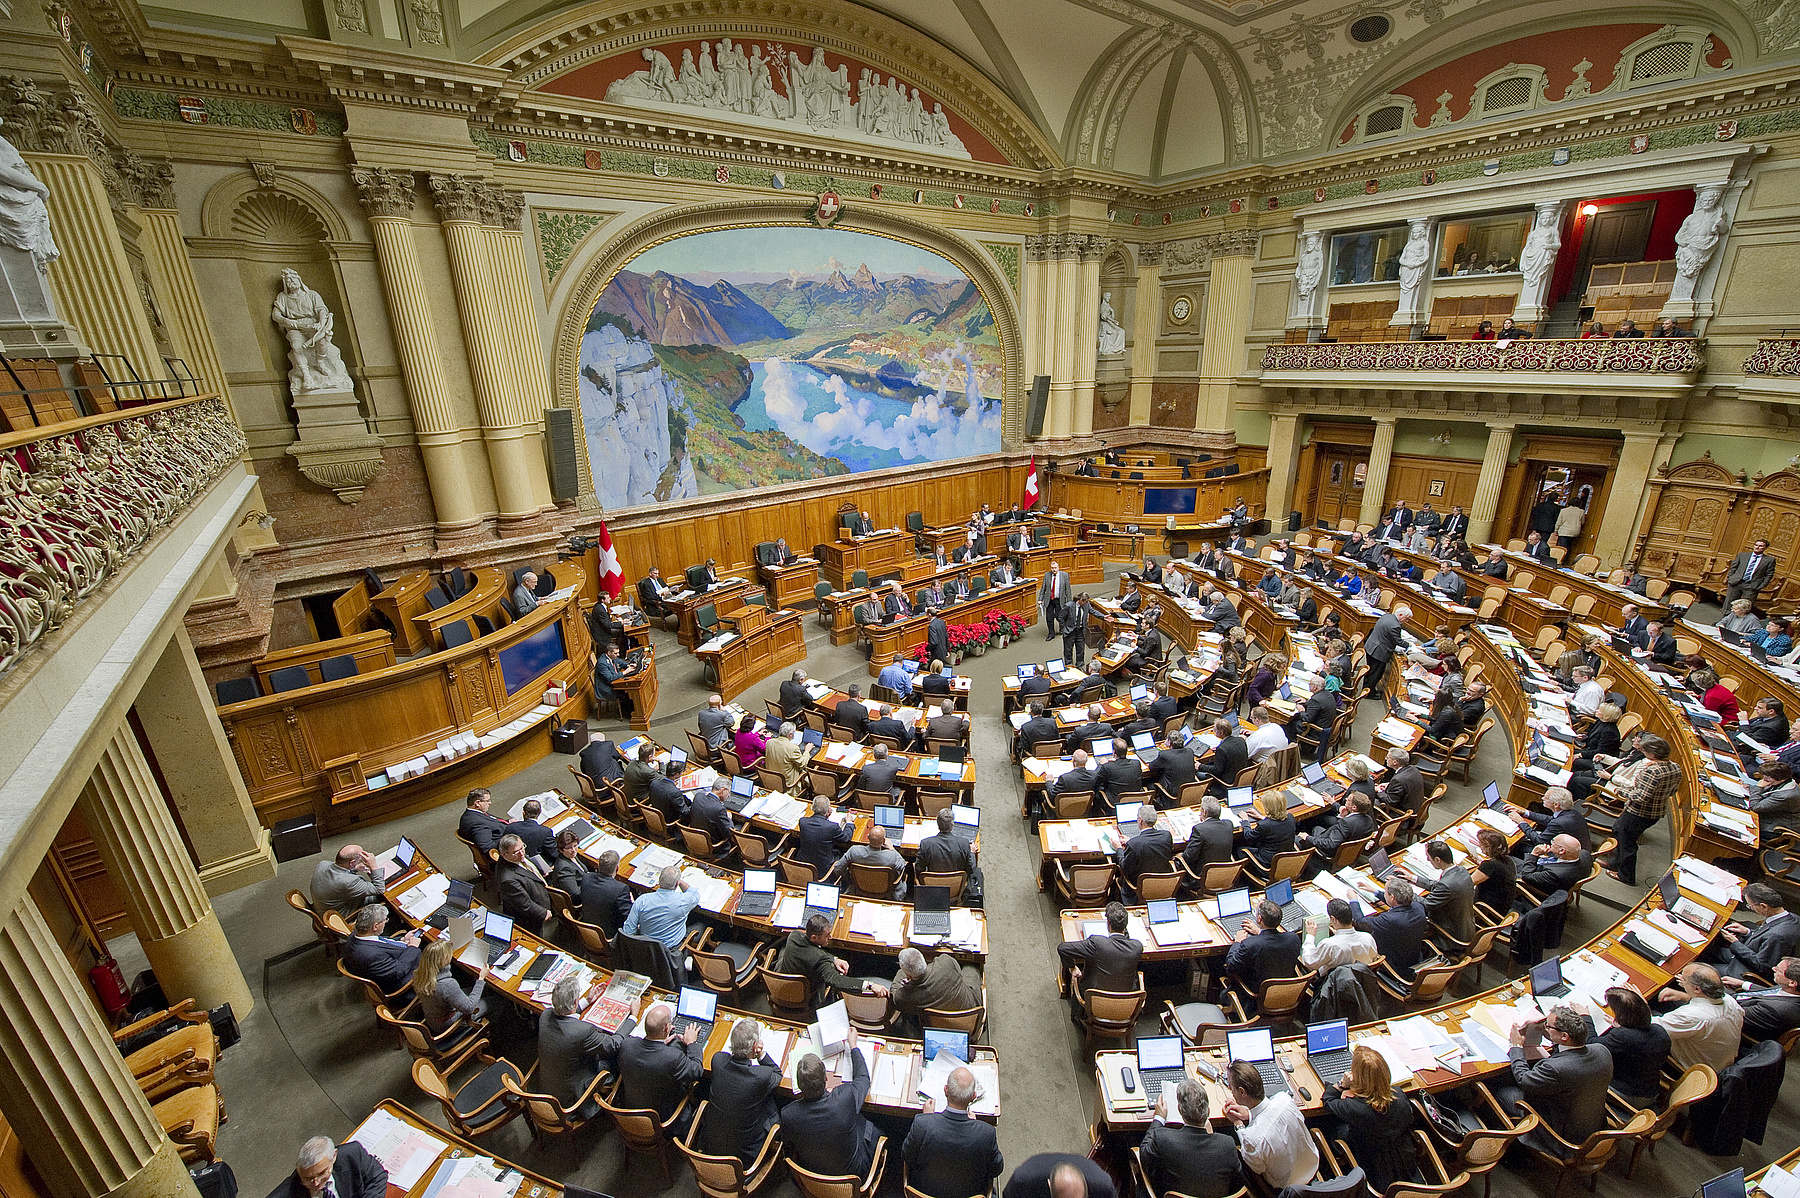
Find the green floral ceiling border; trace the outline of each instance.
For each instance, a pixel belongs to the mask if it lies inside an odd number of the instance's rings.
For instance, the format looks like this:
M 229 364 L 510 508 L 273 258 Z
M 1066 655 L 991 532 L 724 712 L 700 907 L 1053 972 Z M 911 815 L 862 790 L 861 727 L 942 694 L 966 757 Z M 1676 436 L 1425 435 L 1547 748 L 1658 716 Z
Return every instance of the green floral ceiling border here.
M 1429 188 L 1423 177 L 1428 170 L 1434 172 L 1434 183 L 1446 183 L 1489 174 L 1502 175 L 1554 166 L 1553 155 L 1557 149 L 1568 149 L 1570 162 L 1583 162 L 1632 155 L 1634 136 L 1617 136 L 1499 155 L 1483 161 L 1465 161 L 1375 175 L 1364 181 L 1348 181 L 1325 185 L 1323 198 L 1311 188 L 1283 191 L 1274 194 L 1277 209 L 1299 209 L 1313 203 L 1382 193 Z M 1229 199 L 1210 204 L 1184 206 L 1166 211 L 1146 209 L 1120 209 L 1115 212 L 1114 224 L 1151 228 L 1225 214 L 1228 210 Z M 1701 120 L 1648 133 L 1647 150 L 1679 148 L 1716 140 L 1717 121 Z M 1800 129 L 1800 107 L 1739 119 L 1735 138 L 1754 138 Z M 1243 210 L 1268 209 L 1268 196 L 1243 198 Z M 1496 164 L 1496 170 L 1487 171 L 1488 163 Z
M 346 130 L 342 115 L 298 106 L 262 101 L 243 100 L 203 93 L 193 95 L 204 107 L 205 121 L 184 122 L 180 102 L 184 97 L 176 93 L 129 87 L 113 87 L 109 98 L 116 112 L 126 118 L 214 125 L 307 136 L 341 138 Z M 309 117 L 314 129 L 304 128 Z
M 1020 268 L 1020 246 L 1016 243 L 983 241 L 978 243 L 993 259 L 1016 296 L 1021 295 Z
M 1054 203 L 1012 200 L 929 189 L 910 189 L 893 183 L 850 183 L 828 174 L 803 170 L 774 171 L 766 168 L 699 158 L 610 149 L 586 149 L 565 143 L 530 139 L 514 142 L 479 126 L 471 126 L 471 139 L 476 146 L 497 159 L 515 161 L 514 147 L 523 148 L 523 161 L 594 170 L 603 173 L 764 187 L 814 194 L 835 188 L 845 200 L 882 198 L 891 201 L 912 198 L 919 206 L 993 214 L 1032 217 L 1056 215 Z

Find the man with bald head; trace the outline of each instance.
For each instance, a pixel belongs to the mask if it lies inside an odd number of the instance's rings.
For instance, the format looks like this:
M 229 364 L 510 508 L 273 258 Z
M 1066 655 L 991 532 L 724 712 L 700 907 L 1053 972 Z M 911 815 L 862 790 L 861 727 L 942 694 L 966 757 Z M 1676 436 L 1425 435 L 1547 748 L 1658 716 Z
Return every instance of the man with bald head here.
M 1709 965 L 1694 962 L 1681 971 L 1676 985 L 1664 988 L 1653 1000 L 1659 1003 L 1676 1003 L 1680 1005 L 1655 1017 L 1655 1022 L 1668 1033 L 1671 1043 L 1670 1056 L 1682 1069 L 1704 1063 L 1719 1071 L 1730 1065 L 1736 1058 L 1742 1035 L 1744 1015 L 1736 1000 L 1728 994 L 1717 970 Z
M 779 1125 L 788 1156 L 806 1170 L 828 1176 L 867 1175 L 880 1133 L 861 1112 L 872 1081 L 863 1053 L 856 1051 L 857 1033 L 853 1026 L 848 1036 L 848 1056 L 852 1064 L 852 1078 L 827 1091 L 825 1065 L 815 1053 L 807 1052 L 796 1065 L 795 1080 L 798 1097 L 781 1110 Z
M 902 1147 L 909 1186 L 930 1198 L 958 1198 L 987 1194 L 1005 1166 L 994 1126 L 969 1116 L 969 1107 L 982 1097 L 976 1076 L 965 1067 L 952 1070 L 944 1087 L 944 1110 L 935 1110 L 935 1100 L 927 1097 L 923 1113 L 915 1117 Z
M 333 859 L 320 861 L 315 867 L 309 886 L 312 906 L 318 911 L 335 910 L 348 921 L 362 906 L 385 901 L 380 867 L 373 855 L 357 844 L 347 844 L 338 850 Z
M 1002 1198 L 1117 1198 L 1115 1187 L 1107 1172 L 1087 1157 L 1064 1153 L 1042 1153 L 1028 1159 L 1015 1169 L 1002 1192 Z
M 618 1036 L 617 1071 L 621 1080 L 616 1104 L 630 1109 L 655 1109 L 660 1120 L 666 1120 L 704 1074 L 704 1044 L 699 1038 L 699 1026 L 691 1023 L 680 1037 L 670 1037 L 674 1011 L 667 1003 L 659 1002 L 650 1006 L 643 1016 L 643 1036 Z M 676 1129 L 677 1135 L 686 1132 L 685 1123 Z M 692 1108 L 684 1114 L 691 1121 Z
M 295 1171 L 271 1192 L 270 1198 L 321 1198 L 328 1190 L 334 1198 L 383 1198 L 388 1176 L 381 1162 L 354 1140 L 338 1145 L 327 1137 L 317 1136 L 305 1141 L 300 1150 Z
M 1592 857 L 1573 836 L 1563 833 L 1555 836 L 1548 845 L 1538 845 L 1520 866 L 1518 877 L 1520 883 L 1546 895 L 1558 890 L 1566 890 L 1575 882 L 1587 876 L 1590 871 Z M 1515 905 L 1515 909 L 1528 910 L 1534 903 L 1522 897 Z

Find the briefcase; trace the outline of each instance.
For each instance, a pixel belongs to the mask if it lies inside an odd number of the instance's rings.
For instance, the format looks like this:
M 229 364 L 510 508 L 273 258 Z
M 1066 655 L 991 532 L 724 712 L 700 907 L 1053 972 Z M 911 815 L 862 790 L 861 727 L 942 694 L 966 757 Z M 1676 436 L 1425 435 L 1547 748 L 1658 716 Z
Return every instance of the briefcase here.
M 552 747 L 555 752 L 566 754 L 578 754 L 589 744 L 589 730 L 585 720 L 569 720 L 554 729 L 552 735 Z

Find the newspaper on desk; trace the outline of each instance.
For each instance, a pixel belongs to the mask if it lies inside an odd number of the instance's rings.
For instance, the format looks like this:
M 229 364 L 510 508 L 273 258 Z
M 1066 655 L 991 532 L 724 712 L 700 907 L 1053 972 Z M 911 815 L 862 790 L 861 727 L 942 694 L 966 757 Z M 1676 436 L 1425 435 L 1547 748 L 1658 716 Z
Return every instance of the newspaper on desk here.
M 525 804 L 534 800 L 540 803 L 541 807 L 539 822 L 546 822 L 562 812 L 567 806 L 555 791 L 546 791 L 519 799 L 508 811 L 509 819 L 514 822 L 522 820 Z
M 1734 875 L 1707 862 L 1685 855 L 1673 862 L 1679 872 L 1678 881 L 1680 887 L 1729 909 L 1740 901 L 1744 882 Z
M 998 1115 L 998 1079 L 996 1066 L 991 1062 L 980 1061 L 965 1063 L 949 1051 L 940 1049 L 936 1057 L 923 1066 L 917 1090 L 918 1098 L 932 1100 L 941 1110 L 945 1102 L 945 1088 L 954 1069 L 966 1067 L 976 1077 L 978 1097 L 969 1109 L 973 1115 Z
M 451 1145 L 428 1130 L 416 1127 L 387 1111 L 376 1109 L 351 1138 L 382 1163 L 388 1174 L 389 1183 L 408 1191 Z
M 675 850 L 663 845 L 651 843 L 640 849 L 632 865 L 632 880 L 642 885 L 654 886 L 662 869 L 683 862 L 683 856 Z
M 422 922 L 437 910 L 446 900 L 450 878 L 442 873 L 432 873 L 423 878 L 415 885 L 407 889 L 397 901 L 403 913 L 415 922 Z
M 1025 758 L 1023 764 L 1027 770 L 1048 780 L 1057 778 L 1074 768 L 1072 760 L 1061 758 L 1044 759 L 1032 757 Z

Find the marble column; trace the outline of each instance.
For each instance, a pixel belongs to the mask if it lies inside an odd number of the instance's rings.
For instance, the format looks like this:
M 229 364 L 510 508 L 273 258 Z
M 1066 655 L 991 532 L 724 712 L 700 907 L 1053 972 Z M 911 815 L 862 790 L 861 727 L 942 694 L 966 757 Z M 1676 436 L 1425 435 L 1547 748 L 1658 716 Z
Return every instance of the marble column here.
M 1611 487 L 1592 551 L 1608 570 L 1622 565 L 1631 554 L 1639 522 L 1641 505 L 1647 493 L 1651 473 L 1662 456 L 1663 434 L 1659 431 L 1627 431 L 1617 464 L 1614 469 Z
M 1054 314 L 1050 347 L 1052 364 L 1049 409 L 1045 429 L 1047 437 L 1059 439 L 1071 437 L 1074 426 L 1075 357 L 1079 340 L 1079 266 L 1076 235 L 1062 235 L 1054 239 L 1051 267 L 1054 273 Z
M 0 1111 L 54 1198 L 198 1198 L 195 1185 L 127 1067 L 90 995 L 30 896 L 0 920 Z
M 1157 343 L 1162 307 L 1160 282 L 1163 248 L 1160 244 L 1143 244 L 1136 249 L 1139 265 L 1135 291 L 1131 351 L 1130 402 L 1130 425 L 1140 427 L 1149 425 L 1152 411 L 1152 395 L 1157 369 Z
M 1295 478 L 1300 450 L 1300 416 L 1292 414 L 1271 414 L 1267 455 L 1267 465 L 1270 471 L 1265 502 L 1265 514 L 1275 528 L 1284 528 L 1295 497 Z
M 1109 245 L 1108 239 L 1096 235 L 1079 238 L 1077 266 L 1078 303 L 1076 325 L 1078 331 L 1074 360 L 1075 375 L 1072 402 L 1072 433 L 1079 437 L 1091 436 L 1093 428 L 1098 345 L 1097 341 L 1101 259 Z
M 260 824 L 215 711 L 212 693 L 204 679 L 186 628 L 179 625 L 138 693 L 134 708 L 198 861 L 199 875 L 208 893 L 216 895 L 271 877 L 276 869 L 267 829 Z
M 1259 237 L 1253 230 L 1234 230 L 1213 238 L 1196 411 L 1195 429 L 1229 434 L 1234 432 L 1233 401 L 1237 377 L 1244 370 L 1245 340 L 1251 317 L 1251 272 Z
M 50 192 L 47 204 L 60 256 L 48 269 L 60 316 L 79 333 L 90 350 L 125 356 L 144 378 L 162 376 L 162 360 L 136 282 L 136 275 L 121 237 L 102 175 L 86 155 L 33 153 L 23 155 Z
M 546 460 L 544 446 L 544 410 L 552 406 L 552 392 L 536 314 L 538 309 L 530 288 L 521 225 L 525 209 L 524 194 L 495 186 L 487 188 L 484 207 L 484 224 L 497 293 L 499 314 L 506 325 L 506 336 L 513 349 L 506 357 L 513 374 L 515 417 L 525 432 L 528 460 L 543 464 Z M 539 510 L 554 507 L 547 467 L 530 471 L 530 481 Z
M 1509 462 L 1515 425 L 1509 422 L 1490 422 L 1488 440 L 1473 499 L 1470 506 L 1470 523 L 1467 544 L 1488 543 L 1492 537 L 1498 502 Z
M 462 464 L 461 435 L 443 365 L 444 358 L 413 237 L 414 180 L 406 170 L 353 168 L 351 174 L 370 224 L 402 372 L 409 397 L 417 442 L 431 491 L 440 531 L 459 532 L 476 526 L 483 515 Z
M 164 304 L 164 315 L 185 352 L 188 367 L 201 381 L 202 389 L 218 392 L 230 408 L 229 389 L 219 351 L 206 317 L 184 239 L 180 230 L 178 212 L 171 207 L 142 209 L 144 251 L 160 278 L 159 294 Z
M 228 1002 L 240 1016 L 252 1009 L 251 995 L 162 793 L 128 723 L 119 722 L 76 803 L 110 877 L 122 897 L 149 963 L 171 1003 L 191 997 L 202 1010 Z
M 1396 429 L 1397 417 L 1381 416 L 1374 419 L 1374 434 L 1359 517 L 1359 524 L 1372 525 L 1377 524 L 1384 509 L 1384 499 Z
M 484 183 L 470 175 L 429 175 L 428 181 L 439 211 L 482 430 L 502 521 L 524 521 L 537 513 L 531 470 L 543 471 L 542 463 L 530 461 L 512 390 L 511 354 L 485 233 L 481 221 Z

